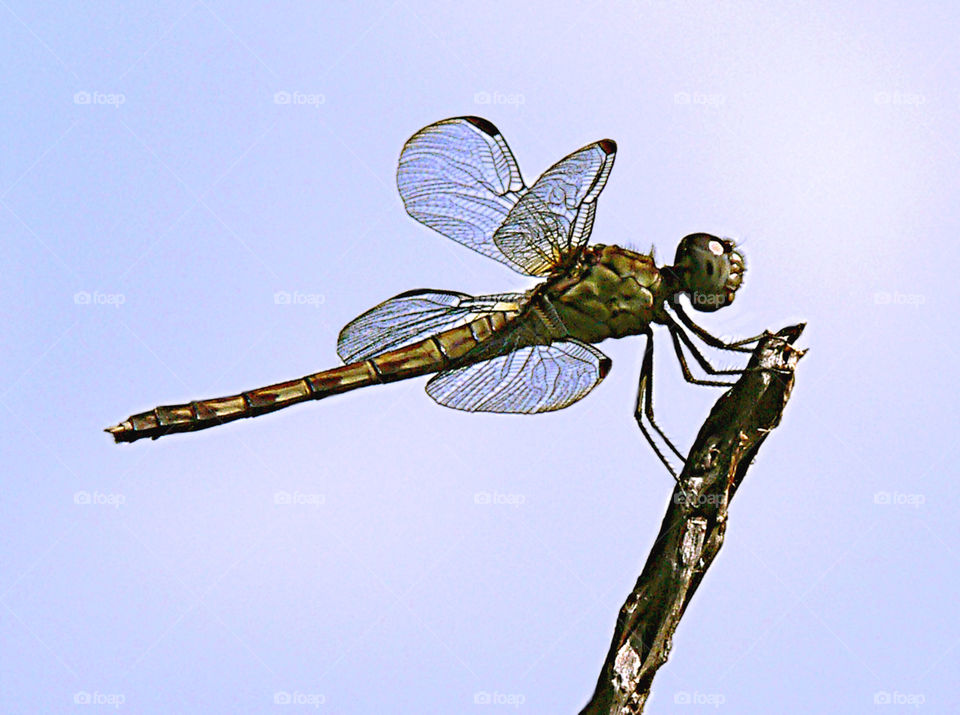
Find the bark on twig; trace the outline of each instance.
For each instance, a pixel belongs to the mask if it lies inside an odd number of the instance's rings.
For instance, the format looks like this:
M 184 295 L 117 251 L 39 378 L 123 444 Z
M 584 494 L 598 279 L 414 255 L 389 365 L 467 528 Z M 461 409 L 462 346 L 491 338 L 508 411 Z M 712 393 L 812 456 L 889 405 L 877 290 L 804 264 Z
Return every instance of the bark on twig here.
M 659 667 L 667 661 L 674 632 L 684 611 L 723 542 L 729 504 L 768 433 L 778 425 L 793 385 L 795 367 L 802 353 L 791 346 L 805 327 L 801 323 L 762 338 L 752 356 L 748 367 L 761 369 L 744 373 L 740 380 L 718 400 L 694 442 L 662 523 L 661 529 L 636 585 L 620 611 L 612 643 L 594 693 L 581 715 L 620 715 L 641 713 L 649 696 L 652 681 Z

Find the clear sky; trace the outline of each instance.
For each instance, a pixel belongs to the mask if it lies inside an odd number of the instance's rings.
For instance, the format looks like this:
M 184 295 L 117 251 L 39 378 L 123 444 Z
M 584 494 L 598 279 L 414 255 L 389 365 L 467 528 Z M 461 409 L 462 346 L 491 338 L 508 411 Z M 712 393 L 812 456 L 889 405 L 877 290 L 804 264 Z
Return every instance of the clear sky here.
M 439 288 L 478 294 L 529 289 L 533 282 L 421 226 L 405 214 L 394 181 L 398 152 L 412 132 L 444 117 L 478 113 L 499 125 L 529 182 L 565 153 L 607 136 L 619 142 L 616 165 L 600 201 L 592 241 L 632 246 L 670 260 L 679 237 L 700 230 L 741 241 L 749 269 L 735 305 L 702 320 L 721 336 L 747 335 L 806 319 L 805 357 L 784 423 L 766 443 L 732 507 L 726 543 L 677 631 L 671 658 L 658 674 L 648 712 L 698 711 L 875 713 L 915 706 L 928 714 L 960 711 L 960 623 L 954 614 L 958 583 L 956 318 L 960 133 L 960 11 L 951 3 L 658 3 L 271 3 L 255 7 L 218 0 L 49 4 L 6 0 L 0 2 L 0 375 L 0 455 L 0 712 L 299 712 L 576 713 L 591 694 L 618 615 L 656 534 L 672 485 L 631 418 L 643 339 L 606 342 L 613 372 L 590 396 L 567 410 L 533 417 L 462 414 L 433 404 L 419 380 L 366 390 L 196 434 L 115 447 L 102 428 L 152 406 L 226 394 L 336 366 L 336 334 L 351 318 L 404 289 Z M 683 383 L 666 334 L 657 334 L 656 403 L 662 425 L 687 445 L 719 393 Z

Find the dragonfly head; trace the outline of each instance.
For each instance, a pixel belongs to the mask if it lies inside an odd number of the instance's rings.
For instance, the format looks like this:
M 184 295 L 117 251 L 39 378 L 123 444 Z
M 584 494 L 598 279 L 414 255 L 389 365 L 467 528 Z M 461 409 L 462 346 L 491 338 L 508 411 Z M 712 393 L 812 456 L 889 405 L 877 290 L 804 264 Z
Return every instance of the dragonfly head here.
M 712 312 L 733 303 L 736 291 L 740 287 L 745 269 L 743 257 L 735 248 L 735 243 L 729 239 L 722 239 L 703 232 L 685 236 L 678 245 L 673 271 L 679 280 L 680 291 L 688 293 L 693 307 L 699 311 Z

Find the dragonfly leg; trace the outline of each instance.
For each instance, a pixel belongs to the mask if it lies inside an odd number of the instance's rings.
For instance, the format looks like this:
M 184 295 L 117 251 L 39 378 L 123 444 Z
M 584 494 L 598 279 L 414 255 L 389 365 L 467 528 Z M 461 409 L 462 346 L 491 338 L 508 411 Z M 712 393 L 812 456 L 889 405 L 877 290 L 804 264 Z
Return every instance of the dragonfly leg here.
M 673 321 L 667 324 L 670 331 L 674 346 L 685 380 L 694 384 L 710 386 L 731 386 L 736 383 L 722 381 L 704 380 L 693 377 L 681 348 L 680 340 L 688 347 L 701 367 L 708 373 L 714 375 L 740 375 L 750 372 L 771 372 L 783 374 L 790 374 L 789 370 L 773 368 L 718 369 L 713 367 L 688 335 L 684 332 L 682 328 Z
M 713 375 L 739 375 L 748 372 L 772 372 L 784 374 L 790 374 L 789 370 L 775 368 L 769 369 L 754 368 L 723 370 L 714 368 L 682 328 L 671 318 L 667 325 L 671 333 L 676 351 L 686 380 L 695 384 L 721 386 L 728 386 L 734 383 L 694 379 L 690 373 L 685 358 L 677 342 L 678 338 L 689 348 L 697 361 L 706 372 Z M 754 343 L 768 335 L 767 333 L 732 343 L 725 343 L 694 323 L 683 311 L 679 304 L 674 304 L 675 310 L 685 324 L 706 343 L 711 346 L 739 352 L 752 353 L 753 349 L 740 347 L 745 344 Z
M 712 375 L 740 375 L 745 371 L 737 369 L 716 369 L 706 358 L 680 326 L 674 323 L 668 324 L 676 355 L 680 363 L 685 380 L 694 384 L 710 386 L 731 386 L 736 383 L 726 381 L 701 379 L 694 377 L 688 365 L 683 349 L 683 344 L 688 348 L 704 371 Z
M 675 300 L 670 304 L 684 325 L 708 345 L 715 348 L 739 352 L 752 353 L 752 349 L 745 346 L 757 343 L 761 339 L 765 337 L 766 333 L 737 341 L 728 342 L 718 338 L 705 329 L 694 322 L 685 311 L 679 301 Z
M 635 418 L 646 439 L 672 476 L 679 482 L 678 474 L 657 444 L 644 422 L 644 416 L 649 421 L 651 426 L 682 463 L 686 462 L 683 456 L 657 424 L 654 417 L 652 388 L 653 382 L 653 333 L 649 330 L 646 334 L 646 345 L 641 370 L 635 410 Z

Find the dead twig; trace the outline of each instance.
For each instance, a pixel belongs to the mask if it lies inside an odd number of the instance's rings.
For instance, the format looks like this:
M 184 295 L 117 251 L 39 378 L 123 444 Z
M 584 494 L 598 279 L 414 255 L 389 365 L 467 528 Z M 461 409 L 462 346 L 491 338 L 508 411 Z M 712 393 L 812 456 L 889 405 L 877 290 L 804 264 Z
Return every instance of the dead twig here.
M 594 693 L 580 715 L 621 715 L 641 713 L 649 696 L 653 677 L 668 657 L 676 627 L 699 584 L 723 543 L 729 504 L 766 436 L 778 425 L 793 386 L 795 366 L 803 353 L 792 346 L 805 327 L 800 324 L 763 337 L 752 356 L 746 373 L 716 403 L 694 442 L 662 523 L 661 528 L 638 581 L 620 611 L 613 640 Z

